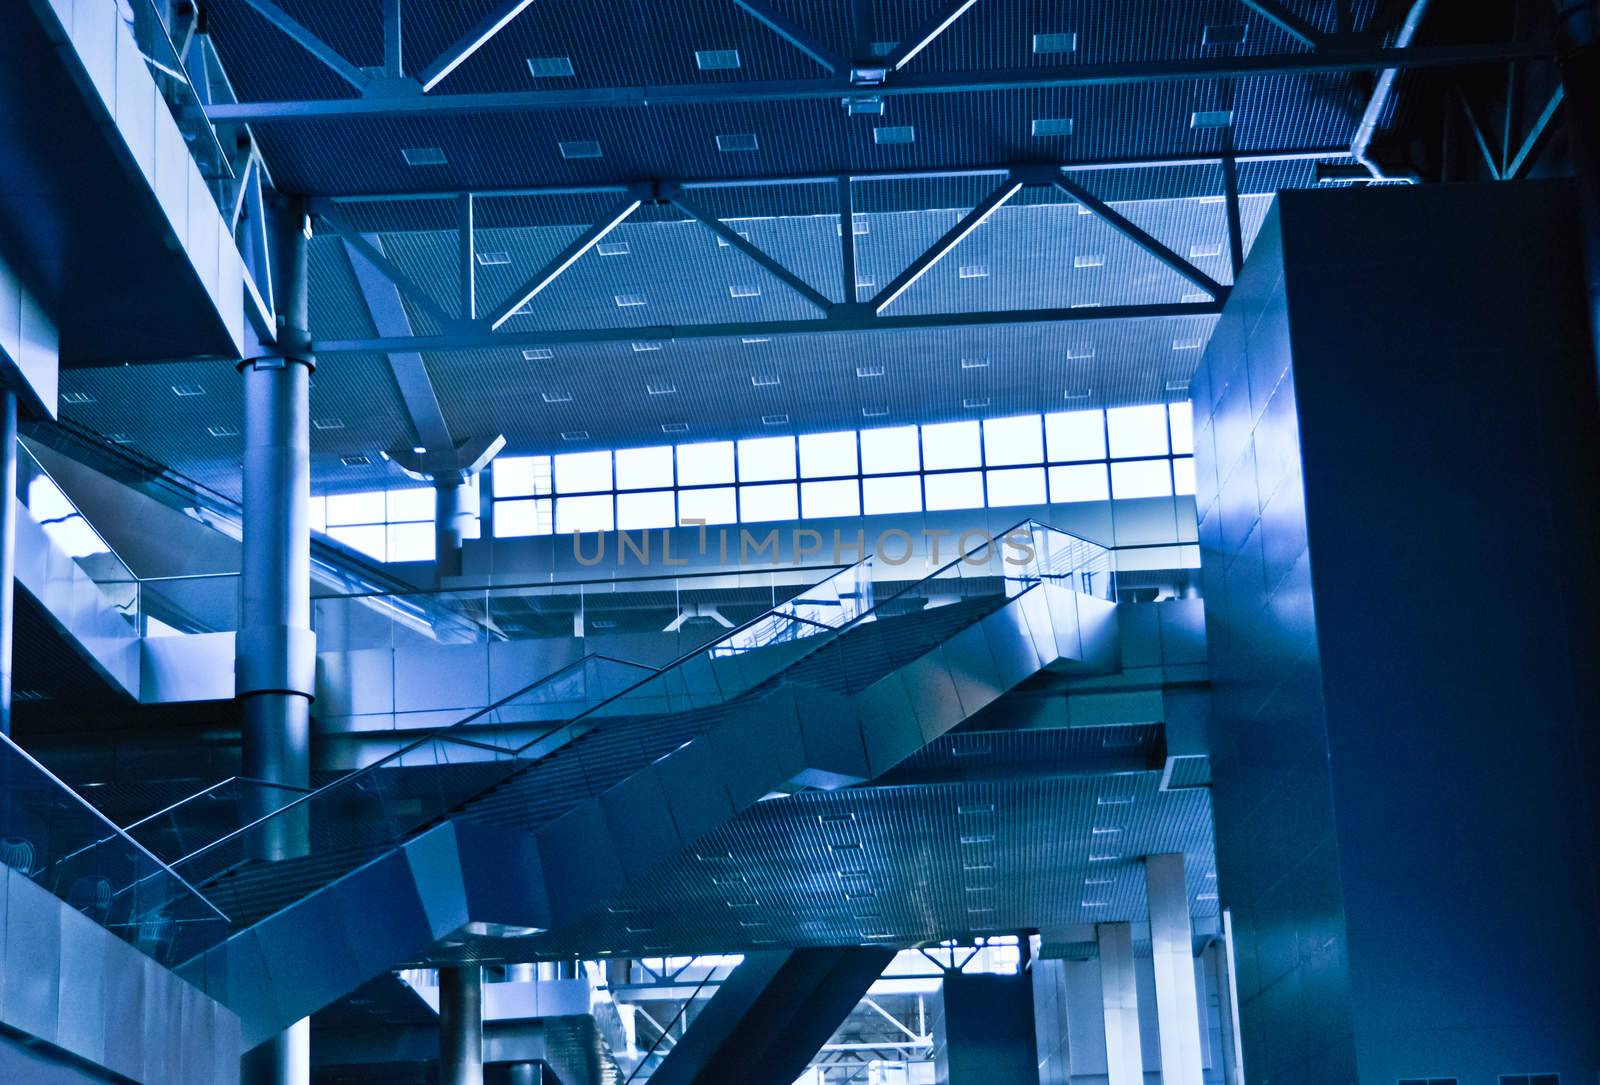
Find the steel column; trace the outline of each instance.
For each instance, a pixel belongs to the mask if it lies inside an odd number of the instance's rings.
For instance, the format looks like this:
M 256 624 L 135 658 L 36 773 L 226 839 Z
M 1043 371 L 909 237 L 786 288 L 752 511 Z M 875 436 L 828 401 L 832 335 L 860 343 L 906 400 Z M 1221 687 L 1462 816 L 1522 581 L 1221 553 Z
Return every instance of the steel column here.
M 1204 1078 L 1190 914 L 1182 854 L 1164 854 L 1145 857 L 1145 874 L 1148 897 L 1163 1085 L 1200 1085 Z
M 304 1018 L 268 1041 L 246 1052 L 241 1058 L 241 1085 L 310 1085 L 310 1018 Z
M 436 549 L 435 554 L 436 577 L 441 578 L 461 575 L 463 542 L 477 516 L 477 496 L 472 486 L 457 476 L 435 480 L 436 513 L 435 522 Z
M 1144 1070 L 1139 1031 L 1138 1007 L 1131 924 L 1124 922 L 1097 925 L 1107 1060 L 1108 1085 L 1143 1085 Z
M 18 512 L 17 481 L 17 397 L 13 390 L 0 391 L 0 734 L 10 735 L 12 705 L 15 597 L 15 537 Z
M 475 965 L 439 969 L 440 1085 L 483 1085 L 482 1020 L 482 967 Z

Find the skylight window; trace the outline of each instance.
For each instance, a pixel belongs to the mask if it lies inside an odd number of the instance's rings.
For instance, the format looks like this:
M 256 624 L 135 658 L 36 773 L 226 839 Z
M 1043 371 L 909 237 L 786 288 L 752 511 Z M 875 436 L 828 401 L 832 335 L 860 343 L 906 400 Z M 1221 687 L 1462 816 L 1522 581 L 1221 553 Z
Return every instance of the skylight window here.
M 737 49 L 723 49 L 719 50 L 700 50 L 695 52 L 696 65 L 701 70 L 705 71 L 738 69 L 741 65 L 740 55 Z
M 575 74 L 571 59 L 565 56 L 527 58 L 527 62 L 532 76 L 539 79 L 550 78 L 570 78 Z
M 598 141 L 588 140 L 568 141 L 559 143 L 559 150 L 564 159 L 589 159 L 602 157 L 602 148 Z
M 1034 118 L 1031 125 L 1031 135 L 1035 137 L 1065 137 L 1074 135 L 1075 122 L 1073 118 Z
M 1054 54 L 1074 52 L 1077 48 L 1077 32 L 1055 32 L 1053 33 L 1037 33 L 1033 35 L 1032 44 L 1034 54 Z
M 874 142 L 879 145 L 908 144 L 915 142 L 915 131 L 914 126 L 894 126 L 878 127 L 873 129 Z
M 434 147 L 403 148 L 402 155 L 407 165 L 414 167 L 433 166 L 446 164 L 446 158 L 444 153 L 440 148 Z
M 718 150 L 724 153 L 751 152 L 759 149 L 758 139 L 756 133 L 736 133 L 732 134 L 720 134 L 716 136 L 716 143 Z

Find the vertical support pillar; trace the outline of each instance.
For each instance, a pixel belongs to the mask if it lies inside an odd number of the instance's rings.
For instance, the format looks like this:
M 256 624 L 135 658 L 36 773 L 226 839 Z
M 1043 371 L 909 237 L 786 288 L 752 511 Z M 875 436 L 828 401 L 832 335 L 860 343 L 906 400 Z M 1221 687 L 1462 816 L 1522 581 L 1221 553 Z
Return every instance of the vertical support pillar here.
M 1191 923 L 1182 854 L 1163 854 L 1145 857 L 1145 869 L 1150 919 L 1163 1085 L 1201 1085 L 1204 1077 Z
M 1143 1085 L 1144 1070 L 1139 1028 L 1138 1005 L 1131 924 L 1123 922 L 1097 925 L 1106 1046 L 1108 1085 Z
M 310 706 L 313 693 L 315 642 L 310 626 L 309 381 L 315 362 L 309 351 L 306 215 L 302 201 L 288 201 L 273 208 L 275 290 L 279 323 L 275 343 L 239 365 L 244 382 L 245 416 L 243 550 L 239 631 L 236 638 L 236 686 L 242 706 L 241 771 L 244 776 L 300 787 L 309 786 Z M 309 1020 L 303 1020 L 246 1055 L 240 1067 L 245 1085 L 309 1085 Z M 304 807 L 260 825 L 248 843 L 255 859 L 275 860 L 306 854 L 309 828 Z M 244 817 L 251 822 L 274 809 L 270 795 L 247 797 Z
M 0 734 L 10 735 L 12 705 L 15 596 L 15 540 L 18 511 L 17 499 L 17 398 L 15 392 L 8 389 L 0 392 Z
M 477 517 L 477 488 L 455 476 L 439 479 L 435 485 L 436 513 L 435 521 L 436 535 L 435 566 L 437 579 L 462 575 L 462 545 Z
M 440 1085 L 483 1085 L 482 1024 L 482 968 L 478 964 L 440 969 L 439 975 Z
M 937 1079 L 950 1085 L 1037 1085 L 1039 1078 L 1032 977 L 1025 970 L 1015 975 L 970 974 L 947 970 L 943 980 L 942 1042 L 935 1053 Z

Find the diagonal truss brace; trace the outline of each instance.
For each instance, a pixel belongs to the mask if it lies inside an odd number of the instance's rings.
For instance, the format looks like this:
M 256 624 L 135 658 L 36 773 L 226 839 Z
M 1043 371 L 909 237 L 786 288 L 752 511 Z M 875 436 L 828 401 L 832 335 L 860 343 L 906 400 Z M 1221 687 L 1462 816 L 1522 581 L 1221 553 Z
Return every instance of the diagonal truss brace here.
M 976 4 L 979 0 L 948 0 L 942 9 L 917 31 L 912 40 L 898 45 L 885 62 L 891 70 L 898 70 L 907 64 Z
M 731 0 L 738 6 L 777 35 L 831 73 L 837 73 L 850 67 L 849 63 L 834 54 L 823 44 L 799 26 L 772 10 L 760 0 Z
M 319 213 L 321 218 L 344 240 L 349 248 L 358 254 L 394 284 L 396 288 L 446 329 L 457 329 L 464 323 L 457 316 L 449 312 L 425 289 L 408 276 L 364 236 L 352 228 L 336 213 L 324 207 Z
M 1205 291 L 1216 301 L 1226 298 L 1227 288 L 1072 180 L 1064 176 L 1051 177 L 1051 184 L 1078 201 L 1174 271 Z
M 533 0 L 504 0 L 471 30 L 437 58 L 417 76 L 424 92 L 430 91 L 478 51 L 535 1 Z
M 1242 4 L 1298 41 L 1314 49 L 1320 48 L 1324 43 L 1324 37 L 1319 30 L 1309 22 L 1286 7 L 1278 0 L 1239 0 Z
M 1516 180 L 1521 178 L 1538 157 L 1551 132 L 1554 120 L 1564 101 L 1565 85 L 1558 85 L 1551 95 L 1540 115 L 1526 135 L 1519 149 L 1503 172 L 1504 180 Z
M 1023 187 L 1025 182 L 1008 173 L 996 189 L 957 223 L 882 290 L 870 303 L 873 310 L 880 314 L 919 280 L 962 241 L 979 227 Z
M 297 21 L 271 0 L 242 0 L 263 18 L 297 43 L 314 58 L 357 89 L 364 90 L 372 80 L 368 74 L 352 63 L 312 31 Z
M 496 314 L 487 320 L 488 330 L 497 330 L 527 305 L 585 254 L 598 244 L 643 204 L 645 193 L 640 187 L 632 188 L 611 213 L 592 226 L 515 291 L 509 301 L 502 305 Z
M 753 260 L 769 273 L 778 278 L 823 313 L 830 311 L 834 304 L 831 300 L 715 216 L 706 212 L 686 197 L 681 189 L 675 189 L 665 194 L 671 204 L 710 229 L 730 246 L 735 248 Z

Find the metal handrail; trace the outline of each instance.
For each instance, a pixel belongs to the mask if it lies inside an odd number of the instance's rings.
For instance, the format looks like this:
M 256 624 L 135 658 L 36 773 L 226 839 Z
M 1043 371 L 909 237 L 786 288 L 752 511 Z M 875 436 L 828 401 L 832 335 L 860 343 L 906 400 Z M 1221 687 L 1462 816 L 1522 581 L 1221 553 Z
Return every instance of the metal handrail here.
M 216 782 L 122 827 L 125 832 L 129 832 L 157 818 L 172 812 L 179 808 L 227 785 L 240 782 L 264 787 L 269 787 L 287 791 L 311 792 L 312 788 L 296 785 L 273 782 L 236 774 Z

